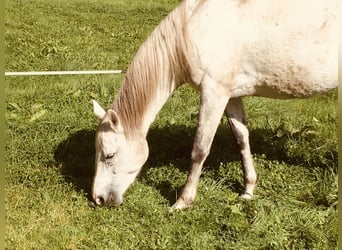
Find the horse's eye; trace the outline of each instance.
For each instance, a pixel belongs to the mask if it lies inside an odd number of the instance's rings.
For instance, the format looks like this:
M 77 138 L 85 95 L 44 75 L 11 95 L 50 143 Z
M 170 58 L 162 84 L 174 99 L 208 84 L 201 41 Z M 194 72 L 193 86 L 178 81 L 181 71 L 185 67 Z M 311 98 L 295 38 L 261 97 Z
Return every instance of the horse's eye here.
M 106 157 L 106 160 L 109 160 L 113 158 L 115 154 L 113 153 L 106 155 L 105 159 Z

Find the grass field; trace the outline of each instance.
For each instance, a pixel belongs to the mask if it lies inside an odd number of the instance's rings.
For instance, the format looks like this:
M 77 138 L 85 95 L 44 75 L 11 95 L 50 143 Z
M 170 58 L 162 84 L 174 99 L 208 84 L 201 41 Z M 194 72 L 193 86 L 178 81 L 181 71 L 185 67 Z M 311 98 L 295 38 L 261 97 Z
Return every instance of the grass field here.
M 6 77 L 6 84 L 6 194 L 6 249 L 337 249 L 337 91 L 306 100 L 290 100 L 284 101 L 256 98 L 245 98 L 245 103 L 251 135 L 251 144 L 258 176 L 256 199 L 249 202 L 238 198 L 243 182 L 239 156 L 225 118 L 222 119 L 200 182 L 197 200 L 190 209 L 170 214 L 167 209 L 177 198 L 186 178 L 198 110 L 198 94 L 187 86 L 181 87 L 166 104 L 153 124 L 149 134 L 150 156 L 139 178 L 127 192 L 122 206 L 108 209 L 96 207 L 90 199 L 90 188 L 93 174 L 94 134 L 98 122 L 92 113 L 91 99 L 95 98 L 106 108 L 112 103 L 124 75 L 85 76 Z M 180 1 L 86 0 L 15 0 L 7 2 L 5 13 L 6 41 L 5 71 L 115 69 L 125 69 L 143 41 L 164 16 Z

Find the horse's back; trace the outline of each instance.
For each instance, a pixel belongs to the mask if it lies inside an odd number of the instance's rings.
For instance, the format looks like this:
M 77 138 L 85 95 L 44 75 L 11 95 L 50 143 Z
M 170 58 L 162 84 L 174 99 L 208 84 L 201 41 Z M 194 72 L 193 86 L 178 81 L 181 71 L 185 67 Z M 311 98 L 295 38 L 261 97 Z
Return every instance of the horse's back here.
M 338 64 L 337 51 L 337 32 L 336 15 L 337 1 L 328 0 L 303 0 L 299 1 L 291 0 L 287 1 L 277 0 L 211 0 L 209 1 L 201 1 L 197 6 L 192 8 L 192 15 L 189 21 L 189 37 L 192 45 L 191 72 L 195 84 L 200 84 L 204 74 L 210 75 L 217 82 L 224 85 L 231 92 L 232 96 L 256 95 L 279 98 L 298 97 L 304 97 L 322 93 L 337 86 L 337 68 Z

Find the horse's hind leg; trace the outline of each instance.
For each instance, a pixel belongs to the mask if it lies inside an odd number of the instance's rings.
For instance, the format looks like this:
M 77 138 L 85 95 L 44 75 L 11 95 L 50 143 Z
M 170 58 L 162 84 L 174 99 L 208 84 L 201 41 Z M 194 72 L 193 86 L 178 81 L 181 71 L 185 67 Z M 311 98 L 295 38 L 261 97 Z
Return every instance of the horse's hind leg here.
M 244 173 L 244 183 L 245 187 L 244 194 L 241 194 L 243 198 L 251 199 L 253 195 L 253 191 L 256 185 L 257 178 L 256 173 L 254 166 L 250 148 L 249 139 L 249 133 L 248 129 L 246 125 L 246 119 L 242 101 L 241 98 L 233 98 L 235 99 L 230 99 L 225 111 L 233 134 L 239 147 L 240 151 L 241 157 Z

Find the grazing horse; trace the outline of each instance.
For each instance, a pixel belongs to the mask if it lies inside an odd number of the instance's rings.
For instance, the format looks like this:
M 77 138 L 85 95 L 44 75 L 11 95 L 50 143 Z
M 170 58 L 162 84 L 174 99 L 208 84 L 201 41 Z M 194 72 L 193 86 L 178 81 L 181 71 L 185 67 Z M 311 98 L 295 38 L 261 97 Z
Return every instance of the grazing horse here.
M 123 194 L 134 180 L 147 159 L 149 150 L 146 138 L 149 128 L 155 117 L 172 93 L 183 83 L 188 83 L 200 92 L 200 108 L 198 118 L 198 124 L 191 155 L 192 162 L 186 183 L 180 196 L 171 209 L 180 209 L 188 207 L 194 202 L 202 166 L 209 153 L 214 136 L 223 113 L 227 115 L 231 128 L 240 150 L 244 175 L 244 192 L 242 196 L 248 199 L 252 198 L 257 179 L 249 143 L 249 136 L 241 97 L 246 96 L 256 96 L 285 99 L 290 98 L 303 98 L 323 93 L 338 86 L 337 28 L 336 17 L 337 0 L 185 0 L 159 24 L 139 49 L 128 69 L 119 91 L 111 107 L 106 111 L 95 101 L 93 101 L 94 114 L 101 120 L 96 133 L 95 173 L 92 194 L 96 204 L 104 206 L 122 204 Z

